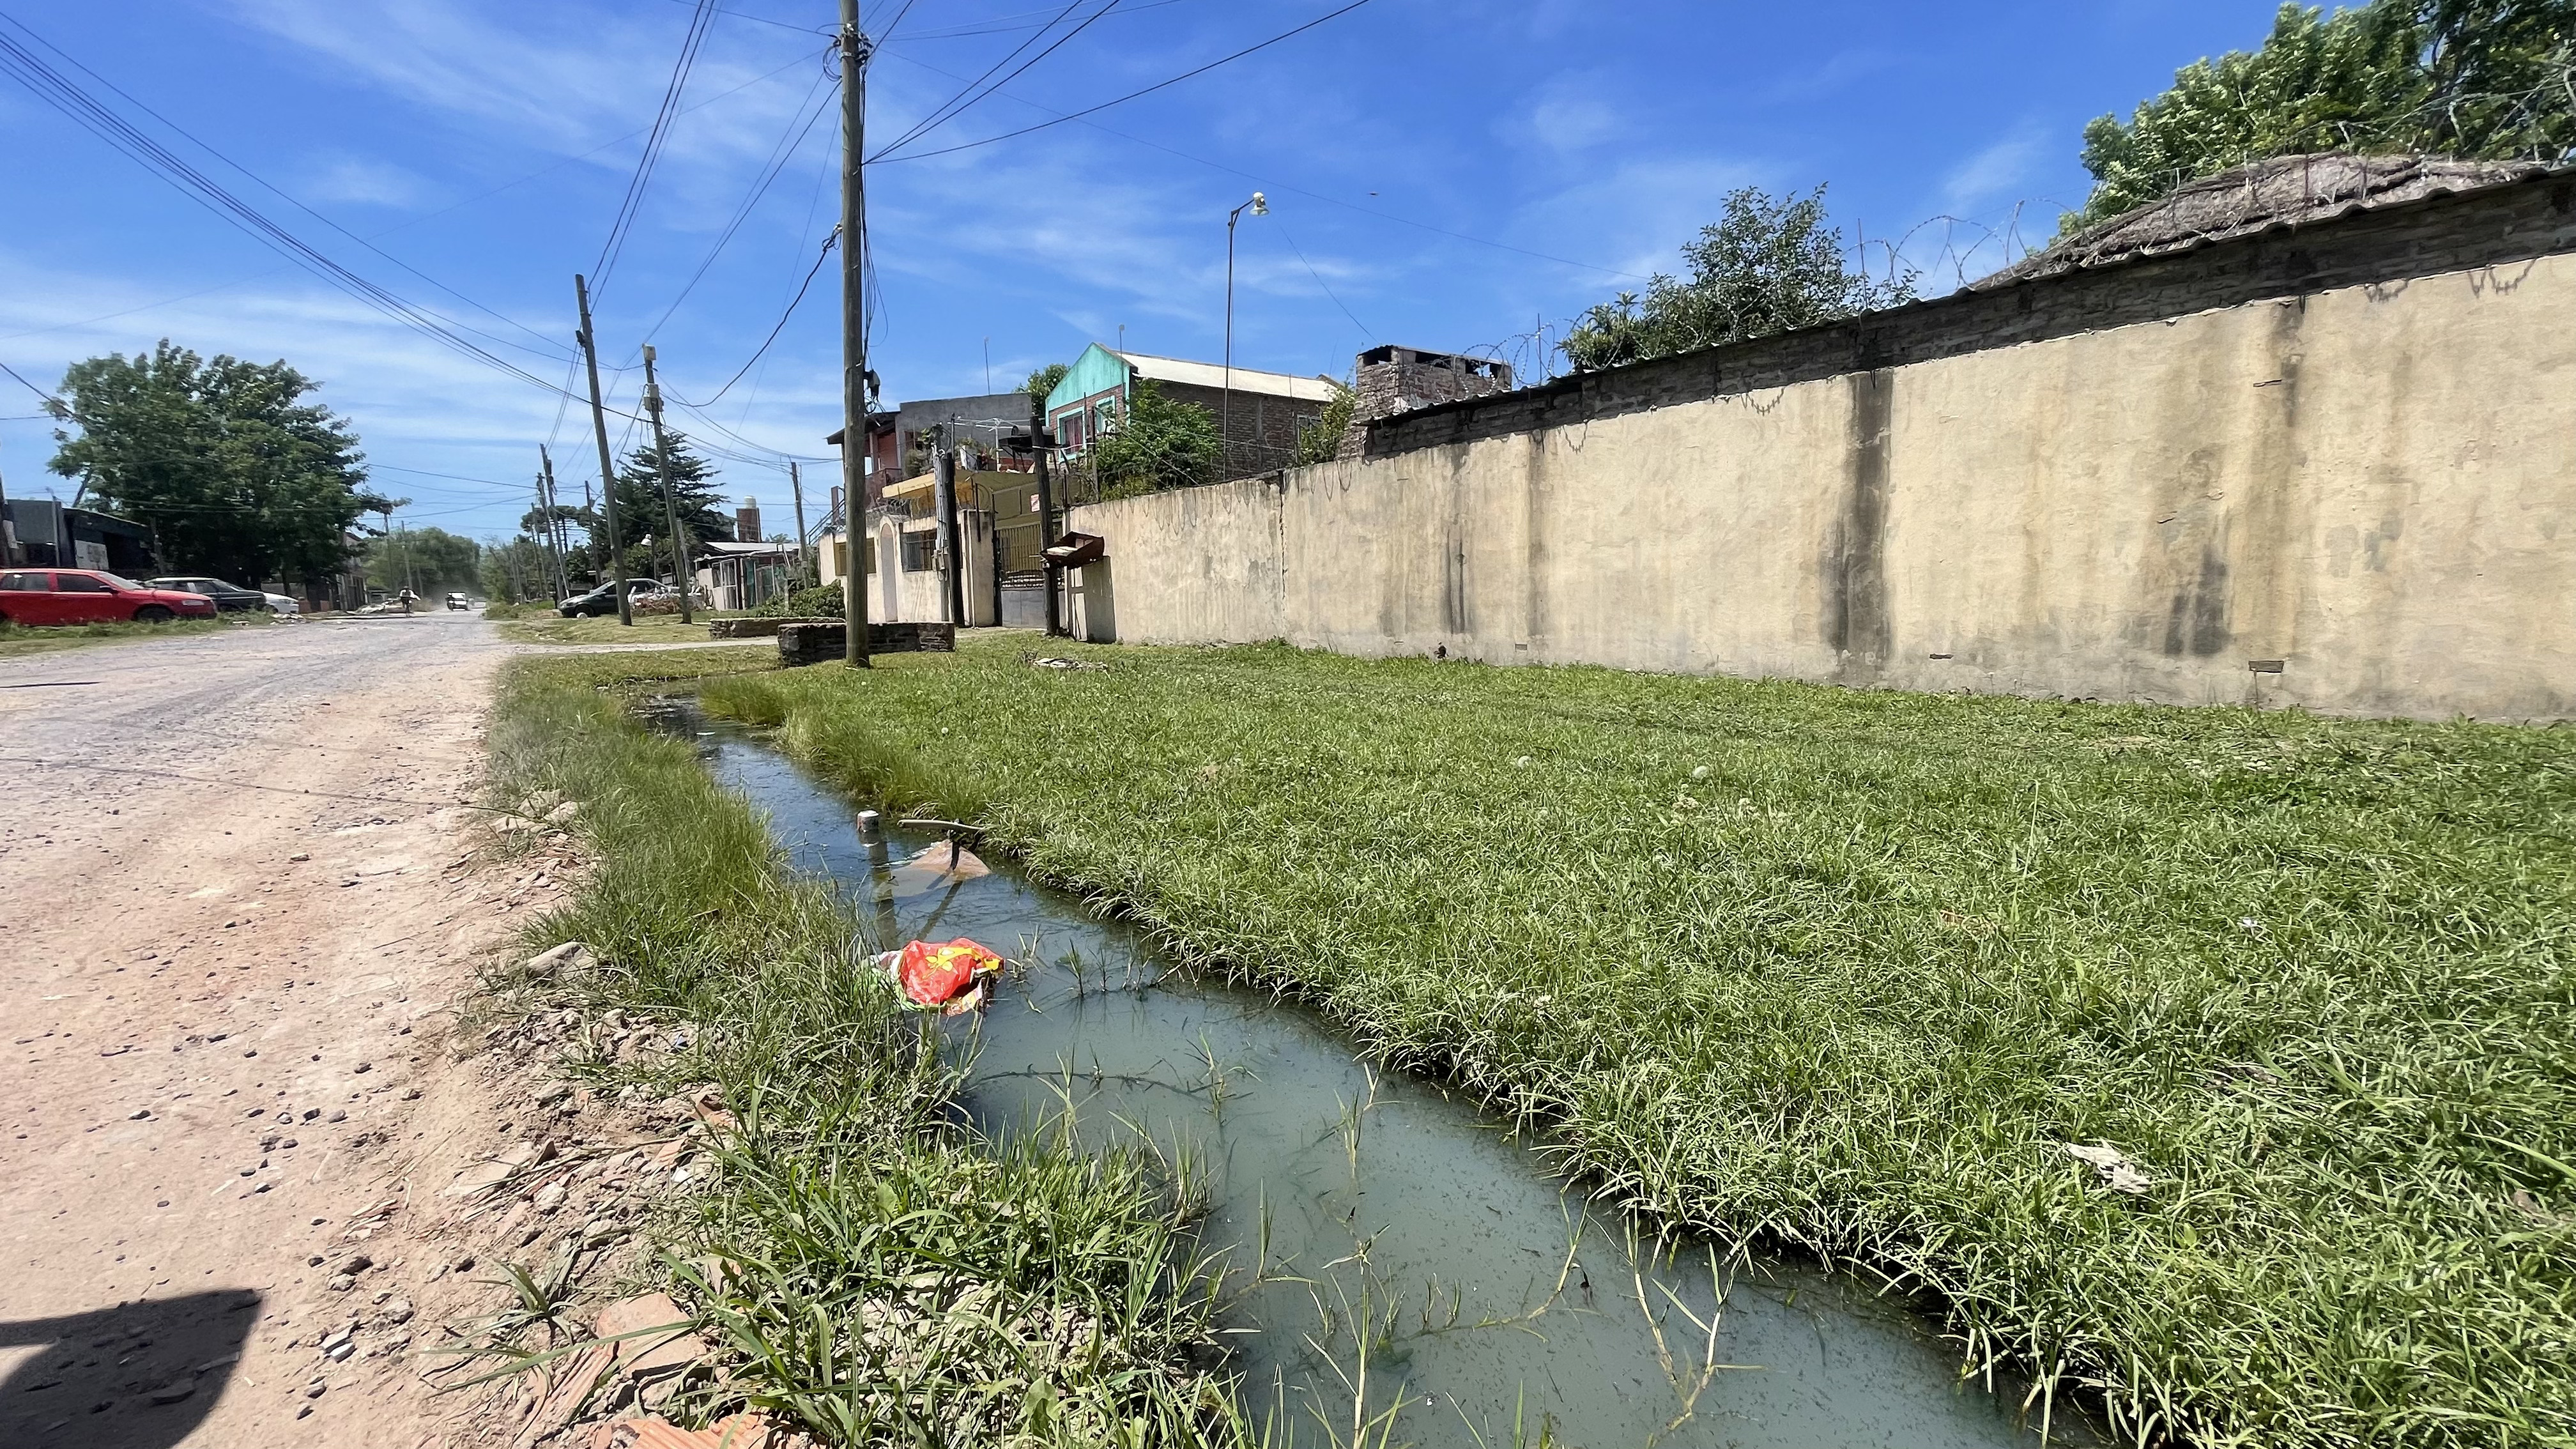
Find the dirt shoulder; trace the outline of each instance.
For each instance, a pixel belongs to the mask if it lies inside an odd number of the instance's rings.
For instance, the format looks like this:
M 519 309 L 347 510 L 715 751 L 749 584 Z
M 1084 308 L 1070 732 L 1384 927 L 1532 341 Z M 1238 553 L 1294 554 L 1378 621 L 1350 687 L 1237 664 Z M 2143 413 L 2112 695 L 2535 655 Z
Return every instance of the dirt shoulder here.
M 478 1125 L 469 1076 L 444 1049 L 450 1015 L 480 956 L 554 895 L 555 883 L 475 866 L 468 810 L 493 669 L 511 649 L 477 619 L 433 614 L 411 619 L 311 623 L 0 661 L 0 765 L 12 778 L 11 806 L 0 818 L 0 918 L 8 922 L 0 995 L 14 1083 L 0 1147 L 0 1211 L 11 1225 L 0 1305 L 0 1443 L 110 1445 L 417 1444 L 432 1436 L 431 1406 L 404 1351 L 412 1300 L 439 1269 L 410 1247 L 410 1222 L 453 1174 L 454 1143 Z M 374 1331 L 343 1358 L 319 1350 L 323 1331 L 358 1317 Z M 381 1262 L 335 1290 L 332 1272 L 369 1248 Z

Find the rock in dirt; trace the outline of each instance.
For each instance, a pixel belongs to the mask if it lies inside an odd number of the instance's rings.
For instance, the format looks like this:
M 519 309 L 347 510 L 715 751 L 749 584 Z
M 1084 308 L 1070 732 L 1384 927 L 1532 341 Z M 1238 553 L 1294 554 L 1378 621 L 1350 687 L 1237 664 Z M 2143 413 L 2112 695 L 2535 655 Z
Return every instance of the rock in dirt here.
M 531 979 L 544 980 L 563 975 L 578 975 L 591 965 L 590 949 L 581 941 L 566 941 L 529 959 L 522 969 Z
M 759 1415 L 740 1413 L 703 1430 L 684 1430 L 656 1416 L 632 1417 L 594 1426 L 586 1439 L 576 1440 L 582 1449 L 785 1449 L 798 1440 Z

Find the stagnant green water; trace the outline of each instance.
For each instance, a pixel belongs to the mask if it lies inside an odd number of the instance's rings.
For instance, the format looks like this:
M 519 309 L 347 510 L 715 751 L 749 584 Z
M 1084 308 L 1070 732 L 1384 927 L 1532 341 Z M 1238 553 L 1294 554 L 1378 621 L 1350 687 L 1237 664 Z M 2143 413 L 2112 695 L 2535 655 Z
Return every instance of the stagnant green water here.
M 660 722 L 695 737 L 710 770 L 761 808 L 801 869 L 832 879 L 871 918 L 883 943 L 971 936 L 1020 966 L 990 1010 L 952 1025 L 975 1062 L 964 1104 L 983 1128 L 1000 1135 L 1061 1122 L 1069 1102 L 1085 1142 L 1147 1138 L 1208 1191 L 1202 1241 L 1231 1265 L 1221 1323 L 1255 1415 L 1282 1408 L 1307 1443 L 1396 1407 L 1393 1443 L 1460 1449 L 1539 1443 L 1543 1424 L 1565 1446 L 1905 1446 L 1910 1449 L 2038 1443 L 2041 1421 L 2017 1385 L 1960 1384 L 1958 1354 L 1914 1308 L 1797 1263 L 1718 1261 L 1704 1245 L 1638 1244 L 1625 1217 L 1587 1204 L 1497 1121 L 1427 1083 L 1375 1071 L 1319 1017 L 1270 997 L 1175 973 L 1138 934 L 994 863 L 991 876 L 924 887 L 891 868 L 938 838 L 899 830 L 873 844 L 858 837 L 854 808 L 760 739 L 673 701 Z M 2051 1442 L 2105 1443 L 2061 1404 L 2051 1419 Z

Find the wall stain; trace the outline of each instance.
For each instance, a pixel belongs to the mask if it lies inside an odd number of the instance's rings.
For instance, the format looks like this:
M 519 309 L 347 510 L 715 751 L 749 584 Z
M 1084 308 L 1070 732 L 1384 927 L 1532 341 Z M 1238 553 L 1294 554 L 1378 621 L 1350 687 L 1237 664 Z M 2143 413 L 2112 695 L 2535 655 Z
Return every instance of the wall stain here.
M 2198 574 L 2189 586 L 2175 592 L 2162 652 L 2176 658 L 2187 652 L 2203 659 L 2222 652 L 2231 638 L 2227 623 L 2230 567 L 2224 552 L 2223 536 L 2205 545 Z
M 1824 639 L 1843 657 L 1837 673 L 1871 675 L 1884 665 L 1890 646 L 1891 631 L 1885 579 L 1884 536 L 1889 467 L 1888 455 L 1894 379 L 1892 368 L 1853 374 L 1847 379 L 1852 408 L 1848 488 L 1824 564 Z

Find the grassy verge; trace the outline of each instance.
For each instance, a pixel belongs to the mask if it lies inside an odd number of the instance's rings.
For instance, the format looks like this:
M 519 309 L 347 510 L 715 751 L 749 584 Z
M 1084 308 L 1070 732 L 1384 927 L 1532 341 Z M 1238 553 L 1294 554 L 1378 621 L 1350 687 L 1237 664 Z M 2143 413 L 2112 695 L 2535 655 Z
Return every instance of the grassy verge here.
M 230 617 L 218 619 L 178 620 L 163 624 L 105 623 L 27 629 L 0 622 L 0 659 L 74 649 L 105 643 L 217 632 L 235 623 Z M 263 627 L 268 621 L 262 620 L 243 627 Z
M 567 619 L 550 611 L 525 613 L 502 623 L 503 636 L 521 642 L 548 644 L 669 644 L 708 641 L 709 635 L 705 621 L 684 625 L 674 616 L 640 616 L 633 626 L 622 625 L 615 617 Z M 765 644 L 775 651 L 774 640 L 744 641 Z
M 652 737 L 624 716 L 616 695 L 639 682 L 724 671 L 728 660 L 695 652 L 521 662 L 507 678 L 490 733 L 495 789 L 505 806 L 557 795 L 584 803 L 577 825 L 598 866 L 576 904 L 530 930 L 530 945 L 582 938 L 612 966 L 563 988 L 580 1004 L 685 1022 L 699 1046 L 655 1091 L 712 1079 L 741 1119 L 714 1180 L 669 1230 L 672 1286 L 735 1360 L 729 1380 L 683 1409 L 706 1419 L 745 1406 L 779 1413 L 835 1444 L 1230 1445 L 1243 1441 L 1223 1382 L 1185 1366 L 1207 1343 L 1208 1284 L 1187 1257 L 1184 1211 L 1154 1165 L 1131 1155 L 1094 1159 L 1045 1142 L 998 1152 L 957 1126 L 948 1105 L 956 1074 L 919 1018 L 895 1010 L 857 923 L 825 889 L 794 879 L 755 812 L 713 785 L 686 742 Z
M 711 681 L 711 706 L 783 728 L 789 748 L 866 796 L 985 824 L 1034 868 L 1154 923 L 1179 950 L 1311 998 L 1394 1061 L 1453 1077 L 1550 1131 L 1567 1163 L 1664 1218 L 1737 1242 L 1798 1244 L 1940 1294 L 1977 1354 L 2013 1356 L 2100 1391 L 2131 1430 L 2277 1445 L 2576 1443 L 2576 766 L 2576 732 L 1845 691 L 1804 685 L 1340 658 L 1284 650 L 1082 650 L 1103 672 L 1027 668 L 1013 642 L 883 660 L 865 677 L 831 667 Z M 2113 1191 L 2068 1145 L 2112 1144 L 2153 1179 L 2142 1195 Z

